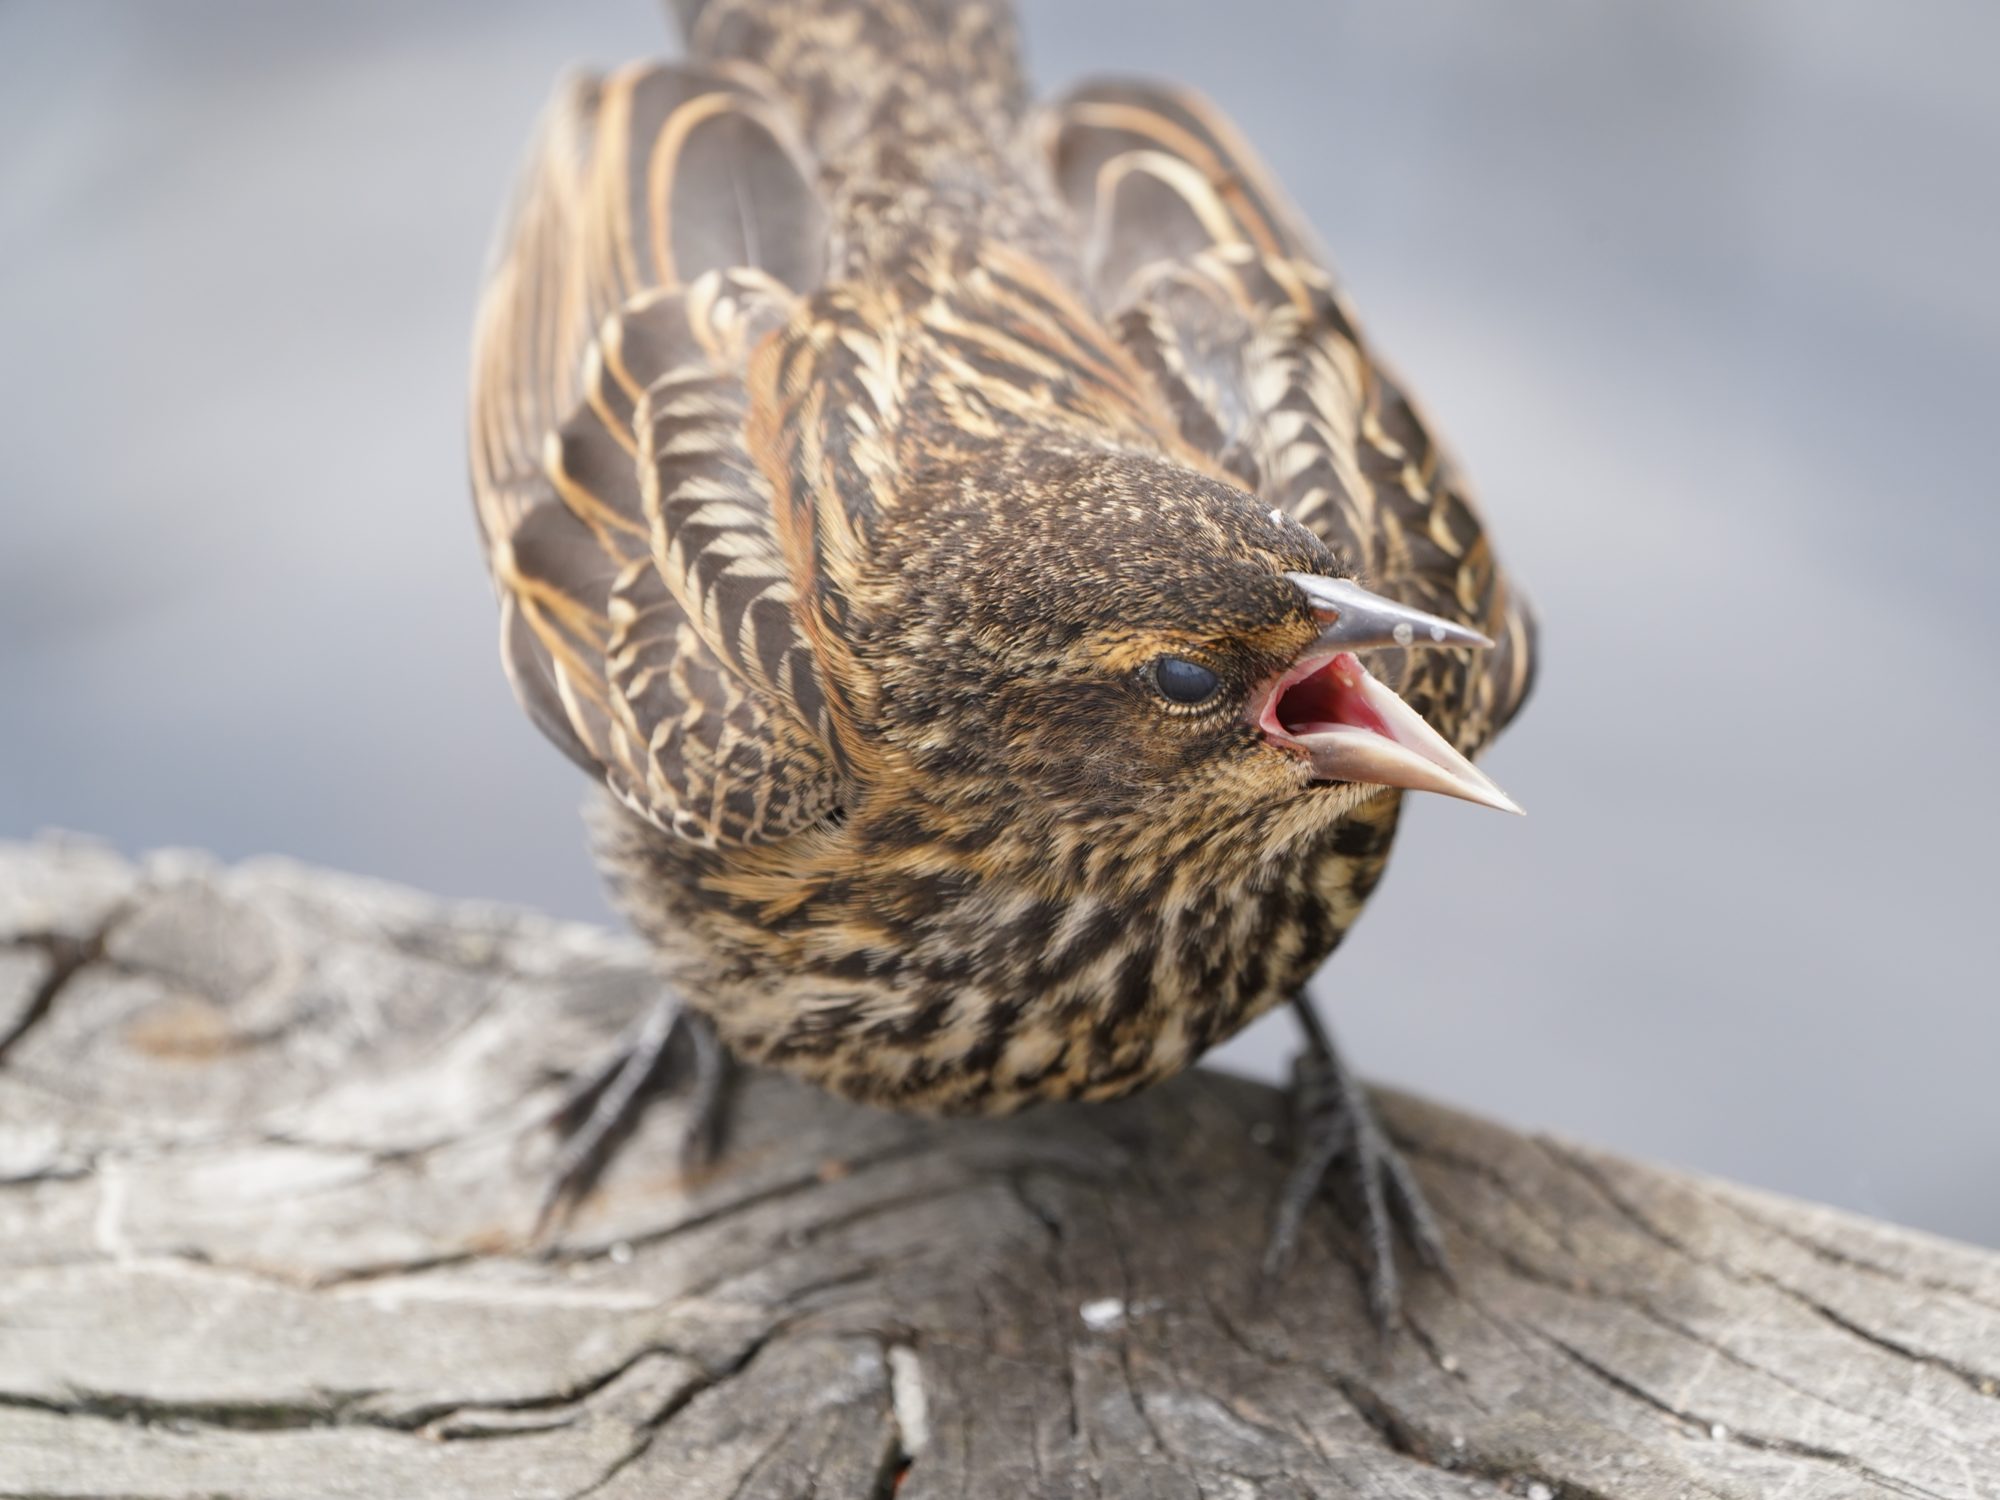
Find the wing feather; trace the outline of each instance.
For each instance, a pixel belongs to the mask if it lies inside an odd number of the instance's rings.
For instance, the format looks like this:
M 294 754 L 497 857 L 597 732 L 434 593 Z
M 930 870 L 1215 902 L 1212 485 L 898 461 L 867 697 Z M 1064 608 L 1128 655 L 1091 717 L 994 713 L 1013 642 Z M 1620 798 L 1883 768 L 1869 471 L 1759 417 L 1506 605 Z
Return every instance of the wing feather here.
M 779 839 L 821 817 L 837 802 L 817 667 L 793 617 L 791 588 L 773 526 L 769 486 L 746 450 L 749 401 L 743 378 L 753 348 L 822 272 L 825 219 L 782 111 L 743 80 L 689 68 L 648 67 L 564 85 L 540 126 L 480 308 L 474 346 L 471 449 L 475 501 L 501 602 L 503 663 L 532 721 L 638 814 L 698 844 Z

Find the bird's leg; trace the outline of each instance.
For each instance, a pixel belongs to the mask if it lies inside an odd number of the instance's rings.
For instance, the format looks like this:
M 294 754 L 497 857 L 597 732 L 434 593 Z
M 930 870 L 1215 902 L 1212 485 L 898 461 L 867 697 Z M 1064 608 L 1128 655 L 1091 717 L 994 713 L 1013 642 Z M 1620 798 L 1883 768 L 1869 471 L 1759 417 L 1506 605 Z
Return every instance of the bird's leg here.
M 685 1166 L 699 1166 L 712 1158 L 718 1146 L 730 1061 L 710 1021 L 686 1008 L 671 990 L 666 990 L 598 1068 L 574 1082 L 550 1115 L 550 1124 L 564 1137 L 537 1215 L 535 1234 L 538 1240 L 588 1193 L 657 1093 L 684 1090 L 688 1113 L 679 1148 Z
M 1276 1277 L 1291 1257 L 1307 1208 L 1323 1190 L 1341 1191 L 1358 1206 L 1365 1248 L 1368 1302 L 1378 1328 L 1386 1330 L 1400 1313 L 1400 1285 L 1394 1243 L 1398 1227 L 1421 1264 L 1438 1271 L 1447 1269 L 1442 1238 L 1416 1179 L 1383 1128 L 1366 1091 L 1349 1069 L 1303 993 L 1291 1001 L 1307 1045 L 1293 1067 L 1294 1159 L 1278 1204 L 1264 1262 L 1265 1277 Z

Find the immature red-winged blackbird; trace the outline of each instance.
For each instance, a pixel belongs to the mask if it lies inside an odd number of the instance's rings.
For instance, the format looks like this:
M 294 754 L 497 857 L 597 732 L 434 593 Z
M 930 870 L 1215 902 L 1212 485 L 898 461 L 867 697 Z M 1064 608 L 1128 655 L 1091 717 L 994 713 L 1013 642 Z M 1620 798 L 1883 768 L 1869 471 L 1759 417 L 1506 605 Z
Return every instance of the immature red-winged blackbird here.
M 1393 1222 L 1432 1260 L 1436 1238 L 1414 1186 L 1300 993 L 1381 877 L 1404 788 L 1513 806 L 1467 759 L 1512 717 L 1529 689 L 1533 629 L 1451 461 L 1365 341 L 1300 222 L 1231 128 L 1200 100 L 1156 85 L 1103 82 L 1030 110 L 1004 0 L 679 0 L 692 60 L 570 82 L 544 118 L 478 319 L 473 376 L 472 469 L 513 685 L 537 725 L 608 790 L 598 847 L 626 911 L 659 950 L 671 994 L 616 1063 L 577 1092 L 553 1205 L 585 1187 L 656 1073 L 688 1061 L 707 1117 L 727 1050 L 878 1105 L 996 1113 L 1048 1098 L 1108 1099 L 1172 1075 L 1258 1014 L 1289 1000 L 1306 1026 L 1304 1139 L 1273 1238 L 1274 1265 L 1336 1161 L 1366 1209 L 1378 1312 L 1394 1306 Z

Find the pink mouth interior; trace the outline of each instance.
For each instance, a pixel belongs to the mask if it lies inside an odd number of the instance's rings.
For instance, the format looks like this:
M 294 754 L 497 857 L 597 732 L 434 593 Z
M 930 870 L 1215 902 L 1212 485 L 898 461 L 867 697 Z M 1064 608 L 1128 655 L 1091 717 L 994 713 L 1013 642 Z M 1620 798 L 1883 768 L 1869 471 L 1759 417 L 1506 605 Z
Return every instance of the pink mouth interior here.
M 1393 738 L 1388 726 L 1370 703 L 1362 688 L 1366 674 L 1354 654 L 1348 651 L 1335 656 L 1295 680 L 1283 685 L 1266 711 L 1266 724 L 1294 737 L 1329 731 L 1343 726 L 1362 729 Z

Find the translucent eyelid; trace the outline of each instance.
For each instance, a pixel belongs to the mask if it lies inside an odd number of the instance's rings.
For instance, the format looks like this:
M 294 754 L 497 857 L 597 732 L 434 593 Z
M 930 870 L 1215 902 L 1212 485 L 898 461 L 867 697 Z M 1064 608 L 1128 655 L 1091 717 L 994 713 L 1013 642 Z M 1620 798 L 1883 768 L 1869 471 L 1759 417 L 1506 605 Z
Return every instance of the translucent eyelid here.
M 1181 706 L 1195 706 L 1214 697 L 1220 686 L 1220 680 L 1216 673 L 1198 663 L 1171 656 L 1161 656 L 1150 665 L 1153 682 L 1162 697 Z

